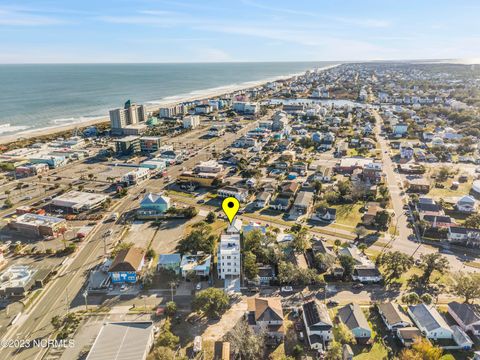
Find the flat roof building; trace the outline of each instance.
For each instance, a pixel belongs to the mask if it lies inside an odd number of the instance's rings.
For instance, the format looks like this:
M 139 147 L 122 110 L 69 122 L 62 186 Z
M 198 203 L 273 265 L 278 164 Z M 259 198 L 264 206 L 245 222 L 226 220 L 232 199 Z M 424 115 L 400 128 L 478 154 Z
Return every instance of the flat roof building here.
M 98 334 L 91 349 L 87 355 L 86 360 L 145 360 L 153 344 L 154 338 L 154 326 L 150 320 L 145 322 L 117 322 L 107 323 L 103 325 Z
M 105 202 L 108 196 L 100 194 L 77 191 L 73 190 L 57 197 L 52 200 L 52 205 L 63 208 L 67 209 L 75 213 L 93 209 L 99 206 L 104 202 Z
M 10 227 L 16 230 L 26 234 L 26 233 L 31 234 L 38 236 L 56 236 L 58 233 L 67 228 L 67 224 L 65 219 L 49 216 L 41 215 L 33 213 L 25 213 L 12 220 L 9 224 Z

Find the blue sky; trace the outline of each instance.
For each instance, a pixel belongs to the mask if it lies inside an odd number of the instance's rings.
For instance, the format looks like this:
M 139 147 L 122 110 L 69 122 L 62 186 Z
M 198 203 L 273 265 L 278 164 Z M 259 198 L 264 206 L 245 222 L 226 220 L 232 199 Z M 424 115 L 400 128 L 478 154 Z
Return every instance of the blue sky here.
M 217 1 L 201 0 L 136 0 L 18 1 L 0 0 L 0 63 L 167 62 L 360 60 L 466 58 L 480 58 L 479 1 L 415 0 L 351 0 L 347 1 L 321 0 L 270 1 L 254 0 Z

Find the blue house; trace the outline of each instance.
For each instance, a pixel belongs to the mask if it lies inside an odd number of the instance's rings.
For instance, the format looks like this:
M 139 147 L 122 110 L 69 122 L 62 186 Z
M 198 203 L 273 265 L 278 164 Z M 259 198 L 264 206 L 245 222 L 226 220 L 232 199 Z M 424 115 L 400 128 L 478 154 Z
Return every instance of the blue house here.
M 140 204 L 140 208 L 138 214 L 142 216 L 155 216 L 160 214 L 164 214 L 170 207 L 170 198 L 162 194 L 147 193 L 143 199 Z
M 144 264 L 144 250 L 136 247 L 131 247 L 131 248 L 122 250 L 118 253 L 111 265 L 108 271 L 110 277 L 113 284 L 120 283 L 118 284 L 127 283 L 136 283 L 139 274 Z

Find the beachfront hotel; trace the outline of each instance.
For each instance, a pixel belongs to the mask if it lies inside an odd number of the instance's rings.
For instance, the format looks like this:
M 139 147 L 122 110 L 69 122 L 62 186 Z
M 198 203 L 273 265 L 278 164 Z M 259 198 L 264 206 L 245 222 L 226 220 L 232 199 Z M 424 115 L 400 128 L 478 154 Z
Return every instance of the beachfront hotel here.
M 139 105 L 132 103 L 129 100 L 125 103 L 124 108 L 120 108 L 114 109 L 109 111 L 112 133 L 113 134 L 118 135 L 125 134 L 125 129 L 131 126 L 135 127 L 136 125 L 143 124 L 146 119 L 146 114 L 145 109 L 143 105 Z

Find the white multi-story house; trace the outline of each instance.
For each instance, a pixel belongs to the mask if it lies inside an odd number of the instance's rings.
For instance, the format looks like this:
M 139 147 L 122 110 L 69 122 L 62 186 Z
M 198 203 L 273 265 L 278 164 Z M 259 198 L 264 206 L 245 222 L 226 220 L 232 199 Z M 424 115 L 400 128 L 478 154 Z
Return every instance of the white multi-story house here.
M 333 324 L 328 313 L 327 306 L 315 299 L 302 305 L 303 310 L 302 314 L 308 340 L 309 344 L 312 349 L 325 349 L 329 342 L 334 339 L 333 332 Z
M 222 234 L 220 242 L 218 249 L 217 258 L 217 267 L 218 277 L 225 280 L 227 278 L 236 277 L 240 277 L 241 267 L 240 240 L 240 233 L 234 234 Z
M 200 117 L 197 115 L 191 115 L 189 116 L 185 116 L 182 121 L 183 123 L 183 128 L 187 128 L 194 129 L 198 126 L 200 125 Z

